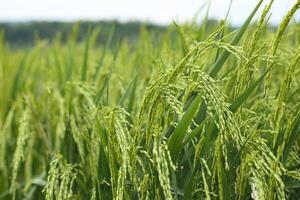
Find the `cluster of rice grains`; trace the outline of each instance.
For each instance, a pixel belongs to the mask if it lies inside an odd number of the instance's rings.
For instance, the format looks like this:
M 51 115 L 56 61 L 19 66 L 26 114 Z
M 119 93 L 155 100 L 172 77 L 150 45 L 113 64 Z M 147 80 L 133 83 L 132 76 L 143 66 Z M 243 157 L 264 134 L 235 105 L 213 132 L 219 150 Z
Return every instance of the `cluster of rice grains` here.
M 115 45 L 110 38 L 105 48 L 96 46 L 96 39 L 101 36 L 101 29 L 90 30 L 85 42 L 77 42 L 78 25 L 75 25 L 70 37 L 66 43 L 62 43 L 59 36 L 53 43 L 38 40 L 32 49 L 12 49 L 3 41 L 4 33 L 0 33 L 0 160 L 0 199 L 114 199 L 118 200 L 127 199 L 260 199 L 299 199 L 300 187 L 300 129 L 300 81 L 295 78 L 300 72 L 300 27 L 292 19 L 300 5 L 298 0 L 284 18 L 276 31 L 268 26 L 270 10 L 276 0 L 260 0 L 243 25 L 238 30 L 233 30 L 223 22 L 213 25 L 205 19 L 200 26 L 194 22 L 181 25 L 172 25 L 162 34 L 155 37 L 143 27 L 137 42 L 122 41 Z M 257 24 L 250 24 L 257 10 L 265 5 Z

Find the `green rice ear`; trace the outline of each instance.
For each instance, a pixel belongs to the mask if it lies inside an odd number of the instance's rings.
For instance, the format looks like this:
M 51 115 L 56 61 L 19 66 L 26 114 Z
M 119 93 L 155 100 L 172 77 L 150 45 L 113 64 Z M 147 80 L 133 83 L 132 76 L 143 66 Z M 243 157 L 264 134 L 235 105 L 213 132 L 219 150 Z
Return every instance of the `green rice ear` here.
M 270 52 L 273 57 L 276 53 L 278 49 L 278 47 L 286 30 L 292 18 L 300 7 L 300 0 L 297 0 L 297 1 L 290 10 L 285 16 L 281 22 L 277 30 L 277 32 L 273 40 Z M 265 91 L 265 95 L 267 98 L 267 94 L 270 86 L 272 69 L 274 65 L 274 63 L 272 62 L 268 62 L 268 66 L 267 67 L 271 69 L 266 79 L 265 84 L 265 88 L 264 86 Z

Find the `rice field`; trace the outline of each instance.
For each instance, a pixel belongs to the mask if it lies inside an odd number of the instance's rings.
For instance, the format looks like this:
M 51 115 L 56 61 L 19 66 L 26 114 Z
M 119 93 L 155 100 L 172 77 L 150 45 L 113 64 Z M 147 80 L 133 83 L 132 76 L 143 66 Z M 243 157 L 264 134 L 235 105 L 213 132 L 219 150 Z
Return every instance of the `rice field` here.
M 296 0 L 278 27 L 272 28 L 268 23 L 273 0 L 268 1 L 257 21 L 252 19 L 264 1 L 260 0 L 242 26 L 233 31 L 225 20 L 208 30 L 208 20 L 199 25 L 192 21 L 184 24 L 173 24 L 161 35 L 153 35 L 146 28 L 142 28 L 137 41 L 133 43 L 123 40 L 115 42 L 108 38 L 106 46 L 98 46 L 95 41 L 101 36 L 101 28 L 91 29 L 84 41 L 76 42 L 79 24 L 75 24 L 65 44 L 59 36 L 52 42 L 37 39 L 33 48 L 13 49 L 4 42 L 5 33 L 1 32 L 0 39 L 0 199 L 44 199 L 48 200 L 83 199 L 100 200 L 167 199 L 238 199 L 273 200 L 300 199 L 300 25 L 292 18 L 300 7 L 300 0 Z M 115 33 L 112 27 L 111 36 Z

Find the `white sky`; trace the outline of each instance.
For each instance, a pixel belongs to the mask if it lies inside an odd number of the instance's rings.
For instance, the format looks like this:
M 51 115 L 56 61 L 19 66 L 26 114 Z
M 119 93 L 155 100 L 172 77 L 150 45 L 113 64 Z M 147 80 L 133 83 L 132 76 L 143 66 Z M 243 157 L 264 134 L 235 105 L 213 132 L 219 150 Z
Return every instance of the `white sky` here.
M 166 24 L 174 20 L 184 21 L 192 18 L 197 11 L 207 0 L 0 0 L 0 21 L 17 21 L 40 20 L 58 20 L 69 21 L 81 19 L 91 19 L 95 20 L 108 19 L 117 19 L 121 21 L 137 20 L 148 21 L 160 24 Z M 259 0 L 233 0 L 233 6 L 230 15 L 230 19 L 233 24 L 240 24 L 245 20 L 258 1 Z M 276 0 L 272 11 L 271 23 L 278 23 L 287 10 L 297 1 L 295 0 Z M 230 0 L 211 0 L 210 16 L 216 18 L 220 19 L 225 16 Z M 299 10 L 296 19 L 299 20 Z M 205 10 L 201 11 L 204 15 Z M 267 2 L 270 0 L 264 0 Z

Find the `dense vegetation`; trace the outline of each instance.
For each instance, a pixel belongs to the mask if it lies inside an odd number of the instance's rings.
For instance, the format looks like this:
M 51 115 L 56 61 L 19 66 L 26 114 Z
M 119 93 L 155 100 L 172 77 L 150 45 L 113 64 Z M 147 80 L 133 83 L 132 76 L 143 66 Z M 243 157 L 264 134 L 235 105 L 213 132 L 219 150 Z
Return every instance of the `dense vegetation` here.
M 60 37 L 62 44 L 65 44 L 74 27 L 74 22 L 51 22 L 43 21 L 41 22 L 11 23 L 0 23 L 0 30 L 2 30 L 6 33 L 4 39 L 7 44 L 14 48 L 22 48 L 30 46 L 33 46 L 36 40 L 46 40 L 50 42 L 54 41 L 56 37 Z M 141 27 L 146 27 L 148 31 L 154 34 L 159 34 L 163 33 L 166 29 L 166 27 L 152 24 L 148 23 L 134 22 L 120 23 L 116 21 L 101 21 L 97 22 L 93 21 L 76 21 L 78 28 L 76 41 L 80 42 L 87 37 L 88 30 L 89 26 L 92 29 L 101 29 L 101 36 L 97 38 L 95 42 L 100 45 L 104 45 L 109 37 L 112 27 L 114 27 L 114 34 L 112 39 L 112 43 L 115 43 L 118 38 L 122 39 L 125 38 L 131 43 L 136 42 Z M 208 24 L 212 24 L 215 22 L 212 21 Z
M 83 42 L 77 43 L 79 25 L 75 25 L 63 44 L 61 36 L 55 37 L 54 41 L 35 40 L 34 47 L 16 49 L 6 45 L 2 32 L 0 45 L 0 199 L 188 199 L 299 199 L 300 187 L 300 82 L 298 78 L 300 71 L 300 26 L 290 21 L 300 5 L 298 0 L 275 31 L 268 28 L 269 11 L 274 1 L 269 1 L 256 25 L 248 25 L 264 0 L 260 0 L 256 7 L 240 29 L 232 32 L 223 21 L 211 31 L 207 31 L 207 20 L 200 26 L 193 22 L 181 25 L 174 24 L 153 39 L 153 32 L 142 26 L 137 41 L 132 43 L 125 39 L 113 41 L 114 32 L 112 27 L 105 46 L 99 47 L 96 42 L 101 35 L 101 29 L 89 28 L 89 33 Z

